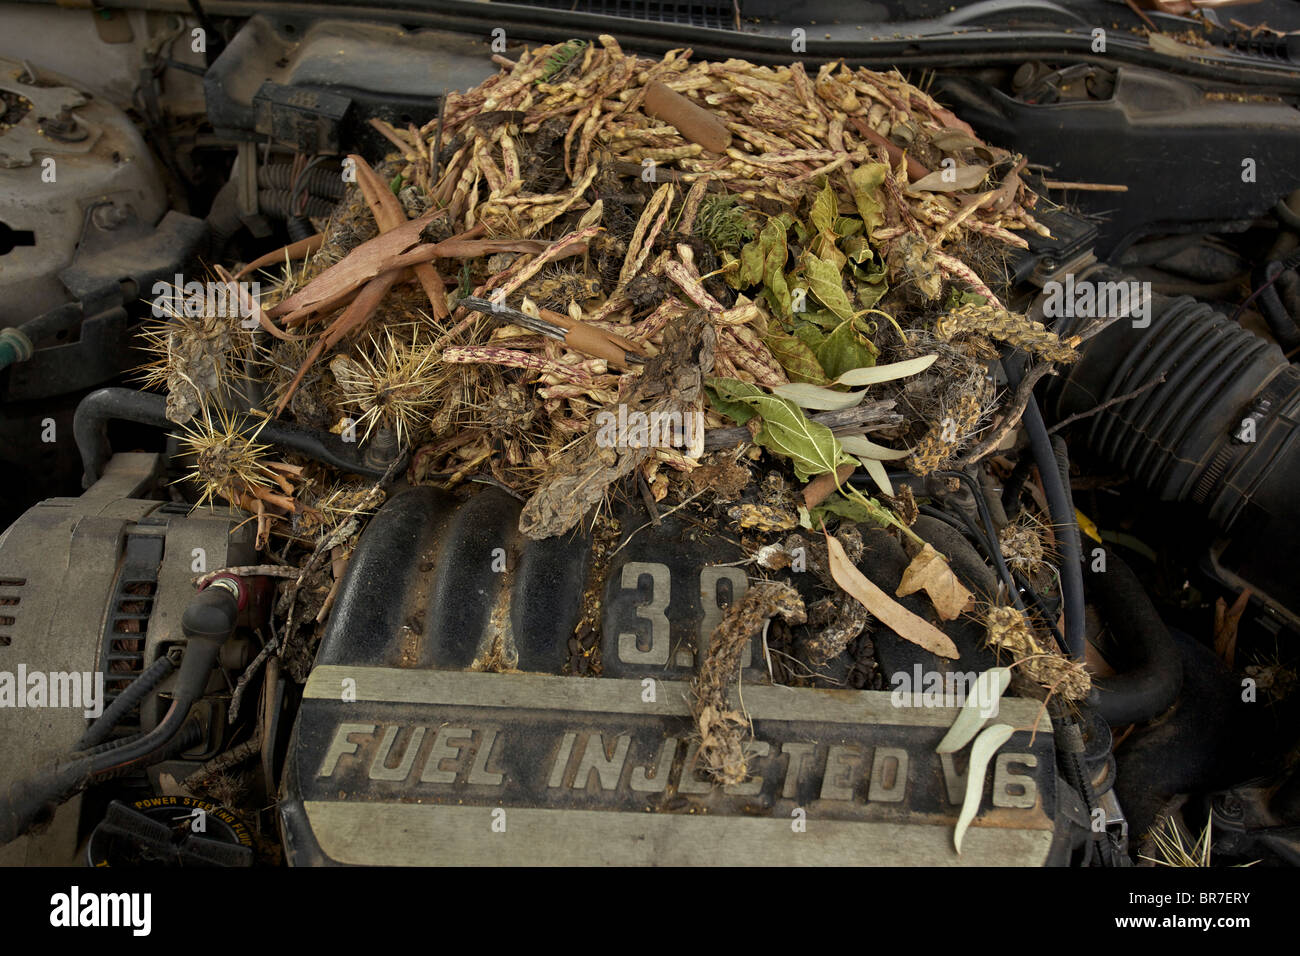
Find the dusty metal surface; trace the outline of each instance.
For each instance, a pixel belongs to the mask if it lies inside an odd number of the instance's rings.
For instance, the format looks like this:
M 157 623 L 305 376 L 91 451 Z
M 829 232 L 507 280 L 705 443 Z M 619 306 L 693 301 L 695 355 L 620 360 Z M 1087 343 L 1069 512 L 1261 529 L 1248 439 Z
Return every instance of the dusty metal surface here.
M 1041 865 L 1052 860 L 1057 797 L 1050 728 L 1020 732 L 1000 752 L 988 776 L 981 812 L 959 856 L 953 848 L 953 829 L 964 789 L 964 760 L 936 755 L 933 749 L 956 715 L 956 708 L 897 708 L 888 693 L 749 686 L 737 698 L 753 717 L 752 778 L 732 787 L 715 786 L 694 767 L 695 745 L 685 682 L 487 674 L 326 665 L 312 671 L 292 749 L 283 816 L 294 863 L 403 864 L 835 864 Z M 1004 701 L 998 720 L 1029 729 L 1039 710 L 1036 701 Z

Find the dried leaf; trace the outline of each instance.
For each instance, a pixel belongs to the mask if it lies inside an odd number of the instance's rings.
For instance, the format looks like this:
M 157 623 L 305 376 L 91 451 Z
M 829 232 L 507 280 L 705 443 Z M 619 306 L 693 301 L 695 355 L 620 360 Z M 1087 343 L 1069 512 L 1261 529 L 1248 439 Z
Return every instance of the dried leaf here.
M 997 711 L 989 707 L 1002 697 L 1011 681 L 1011 669 L 1007 667 L 995 667 L 980 673 L 971 692 L 966 698 L 960 711 L 944 737 L 937 746 L 935 752 L 940 754 L 956 752 L 966 745 Z
M 937 148 L 946 152 L 951 152 L 984 145 L 981 141 L 964 130 L 957 128 L 948 127 L 937 131 L 931 137 L 932 144 Z
M 845 321 L 852 318 L 853 308 L 843 287 L 839 269 L 832 262 L 819 258 L 811 252 L 806 252 L 801 258 L 804 274 L 808 281 L 809 288 L 813 295 L 835 314 Z
M 988 763 L 996 752 L 1016 731 L 1008 724 L 996 724 L 983 731 L 973 745 L 967 773 L 965 796 L 954 833 L 954 845 L 959 855 L 965 833 L 978 810 L 983 791 Z
M 866 226 L 868 235 L 871 236 L 885 224 L 883 206 L 879 197 L 879 191 L 889 173 L 889 167 L 882 163 L 871 163 L 854 169 L 849 175 L 849 180 L 858 212 Z
M 943 632 L 905 608 L 863 575 L 849 559 L 842 546 L 834 537 L 826 534 L 831 574 L 838 586 L 865 605 L 873 615 L 899 636 L 926 649 L 941 657 L 957 659 L 960 654 L 951 640 Z
M 848 480 L 856 469 L 852 464 L 841 465 L 836 473 L 826 473 L 816 477 L 803 488 L 802 495 L 805 508 L 811 509 L 815 508 L 828 498 L 833 491 L 842 483 Z
M 829 381 L 812 348 L 798 337 L 772 327 L 763 338 L 763 342 L 782 367 L 793 382 L 800 382 L 822 385 Z
M 369 281 L 382 271 L 381 264 L 393 256 L 404 252 L 420 242 L 421 231 L 444 212 L 436 209 L 418 219 L 410 220 L 359 245 L 340 261 L 322 272 L 306 285 L 268 311 L 272 318 L 333 299 Z
M 924 191 L 935 192 L 951 192 L 975 188 L 983 182 L 988 172 L 988 167 L 981 165 L 968 165 L 951 167 L 934 171 L 908 187 L 907 192 L 912 193 Z
M 913 559 L 904 572 L 901 583 L 896 591 L 897 596 L 905 596 L 920 590 L 925 590 L 940 617 L 945 620 L 952 620 L 974 605 L 974 596 L 957 578 L 945 558 L 927 542 L 921 551 Z

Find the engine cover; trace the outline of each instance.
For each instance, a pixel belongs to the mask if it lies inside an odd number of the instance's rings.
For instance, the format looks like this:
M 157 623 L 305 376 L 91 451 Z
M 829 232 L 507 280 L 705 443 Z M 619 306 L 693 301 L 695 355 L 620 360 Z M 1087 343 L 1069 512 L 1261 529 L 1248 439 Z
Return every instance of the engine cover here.
M 733 786 L 714 785 L 696 765 L 698 739 L 689 709 L 689 679 L 724 608 L 746 585 L 734 542 L 668 516 L 655 528 L 624 525 L 617 549 L 602 549 L 580 536 L 531 543 L 517 534 L 518 503 L 492 489 L 459 506 L 429 488 L 415 488 L 394 497 L 369 524 L 354 554 L 302 700 L 282 787 L 281 814 L 289 860 L 296 864 L 788 864 L 1036 865 L 1063 862 L 1068 849 L 1049 720 L 1029 734 L 1041 710 L 1038 700 L 1004 699 L 997 720 L 1021 729 L 999 750 L 986 777 L 980 811 L 957 855 L 952 834 L 966 787 L 966 754 L 938 756 L 933 750 L 955 718 L 957 708 L 897 706 L 890 692 L 808 689 L 773 685 L 755 653 L 731 698 L 753 721 L 749 781 Z M 562 676 L 579 624 L 593 615 L 592 594 L 598 595 L 600 677 Z

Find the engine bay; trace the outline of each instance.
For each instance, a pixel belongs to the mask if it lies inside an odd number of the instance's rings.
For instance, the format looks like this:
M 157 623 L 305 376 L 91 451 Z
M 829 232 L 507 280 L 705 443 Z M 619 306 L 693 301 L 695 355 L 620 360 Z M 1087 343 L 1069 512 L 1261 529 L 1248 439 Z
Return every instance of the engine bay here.
M 1300 51 L 1281 14 L 1253 31 L 1216 14 L 1029 4 L 932 16 L 903 29 L 746 5 L 636 21 L 579 5 L 449 4 L 409 10 L 267 9 L 251 17 L 215 2 L 179 12 L 0 4 L 0 54 L 0 476 L 0 864 L 7 866 L 741 866 L 1294 867 L 1300 860 L 1297 694 L 1300 348 Z

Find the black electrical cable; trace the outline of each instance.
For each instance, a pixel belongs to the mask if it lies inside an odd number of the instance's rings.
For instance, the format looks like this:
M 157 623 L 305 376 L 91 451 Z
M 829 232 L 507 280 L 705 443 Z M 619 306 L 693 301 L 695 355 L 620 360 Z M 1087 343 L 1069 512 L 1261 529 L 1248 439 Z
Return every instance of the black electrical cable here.
M 1052 635 L 1058 648 L 1064 652 L 1067 646 L 1063 637 L 1055 622 L 1055 615 L 1044 599 L 1024 576 L 1013 570 L 1013 577 L 1018 585 L 1030 602 L 1039 612 L 1042 623 Z
M 130 421 L 169 429 L 175 426 L 166 416 L 166 400 L 162 395 L 121 388 L 103 388 L 90 393 L 78 404 L 74 417 L 74 437 L 83 462 L 85 483 L 87 487 L 100 477 L 112 454 L 107 431 L 108 422 L 114 420 Z M 279 419 L 255 419 L 250 416 L 236 416 L 251 434 L 256 432 L 259 441 L 285 448 L 341 470 L 371 478 L 384 477 L 390 465 L 368 462 L 363 448 L 357 443 L 344 442 L 339 436 Z
M 968 515 L 962 513 L 961 519 L 967 531 L 977 543 L 982 543 L 985 556 L 994 563 L 995 568 L 1015 607 L 1024 612 L 1025 606 L 1007 565 L 997 537 L 997 530 L 993 523 L 980 485 L 967 473 L 956 471 L 937 471 L 932 474 L 936 477 L 948 477 L 957 479 L 967 485 L 975 502 L 984 530 L 980 531 Z M 909 473 L 886 473 L 890 480 L 912 478 Z M 860 483 L 864 480 L 855 475 L 850 481 Z M 954 525 L 959 531 L 963 528 Z
M 190 709 L 202 696 L 222 646 L 235 629 L 238 613 L 239 597 L 226 587 L 214 585 L 195 595 L 182 614 L 181 627 L 187 642 L 173 691 L 172 702 L 159 724 L 148 732 L 98 745 L 87 752 L 74 753 L 46 770 L 28 778 L 12 781 L 0 796 L 0 845 L 8 843 L 51 815 L 58 806 L 87 787 L 165 758 L 176 738 L 188 724 Z
M 167 655 L 159 658 L 128 685 L 103 712 L 95 723 L 87 729 L 76 746 L 76 751 L 87 751 L 104 742 L 130 709 L 150 693 L 158 684 L 175 670 L 175 664 Z
M 1061 583 L 1065 616 L 1064 636 L 1068 653 L 1077 660 L 1083 660 L 1085 644 L 1085 605 L 1082 566 L 1082 551 L 1078 536 L 1077 520 L 1062 475 L 1060 466 L 1037 401 L 1031 398 L 1021 419 L 1030 439 L 1030 450 L 1038 467 L 1053 524 L 1058 531 L 1061 544 Z M 1004 359 L 1003 364 L 1011 388 L 1017 388 L 1024 375 L 1023 357 L 1014 353 Z
M 918 504 L 918 512 L 941 521 L 971 539 L 970 527 L 946 511 L 931 505 Z M 984 546 L 982 535 L 975 543 Z

